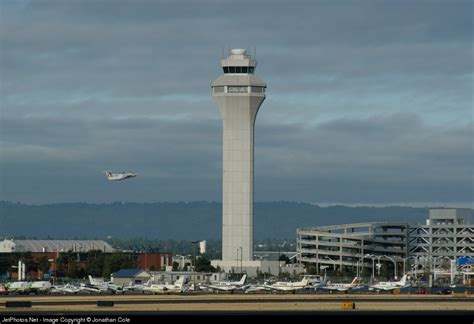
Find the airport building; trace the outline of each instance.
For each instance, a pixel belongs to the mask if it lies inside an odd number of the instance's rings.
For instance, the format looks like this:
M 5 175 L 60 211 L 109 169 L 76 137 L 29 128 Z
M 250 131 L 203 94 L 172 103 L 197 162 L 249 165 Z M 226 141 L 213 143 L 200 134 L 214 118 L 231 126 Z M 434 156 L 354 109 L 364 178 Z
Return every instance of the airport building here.
M 8 240 L 6 239 L 0 242 L 0 253 L 26 252 L 39 253 L 45 253 L 76 252 L 85 253 L 91 250 L 99 250 L 106 253 L 110 253 L 115 251 L 113 247 L 107 242 L 100 240 Z
M 426 256 L 439 259 L 443 258 L 456 259 L 464 257 L 474 257 L 474 224 L 470 224 L 470 209 L 431 209 L 429 212 L 429 217 L 424 225 L 411 225 L 409 231 L 409 255 L 421 257 Z
M 69 255 L 67 259 L 67 264 L 73 263 L 78 270 L 84 270 L 87 261 L 90 256 L 89 253 L 95 251 L 106 254 L 117 253 L 126 253 L 130 255 L 130 259 L 135 261 L 137 267 L 146 271 L 153 270 L 165 270 L 172 267 L 173 257 L 173 253 L 148 253 L 136 251 L 123 251 L 115 249 L 107 242 L 100 240 L 10 240 L 6 239 L 0 242 L 0 260 L 12 259 L 11 256 L 14 255 L 13 259 L 25 260 L 26 266 L 29 267 L 28 277 L 34 278 L 41 277 L 44 273 L 38 268 L 31 267 L 44 258 L 48 260 L 49 273 L 56 273 L 57 269 L 57 262 L 61 255 Z M 0 275 L 15 277 L 19 276 L 14 269 L 12 273 L 0 273 Z
M 307 266 L 315 266 L 318 271 L 322 269 L 337 270 L 353 270 L 357 267 L 361 268 L 364 266 L 368 268 L 372 267 L 371 262 L 364 262 L 364 259 L 377 256 L 384 256 L 385 259 L 397 261 L 407 257 L 408 249 L 407 250 L 408 225 L 401 223 L 361 223 L 353 224 L 328 226 L 313 228 L 303 228 L 297 230 L 297 248 L 298 262 Z
M 441 259 L 450 260 L 454 263 L 461 258 L 474 258 L 474 225 L 470 223 L 471 209 L 431 209 L 425 225 L 412 225 L 401 223 L 366 223 L 339 225 L 310 228 L 302 228 L 297 230 L 297 256 L 299 264 L 316 267 L 318 272 L 324 269 L 352 271 L 366 269 L 374 270 L 374 264 L 392 264 L 401 273 L 410 270 L 408 262 L 413 263 L 428 264 L 434 269 L 441 264 Z

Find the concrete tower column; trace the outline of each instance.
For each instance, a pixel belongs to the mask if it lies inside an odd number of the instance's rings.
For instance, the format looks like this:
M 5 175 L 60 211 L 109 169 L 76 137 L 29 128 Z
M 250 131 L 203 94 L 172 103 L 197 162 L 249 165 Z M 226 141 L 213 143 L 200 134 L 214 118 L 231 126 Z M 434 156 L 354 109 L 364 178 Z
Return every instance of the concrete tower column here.
M 246 261 L 253 260 L 253 177 L 254 155 L 254 127 L 256 116 L 260 106 L 264 100 L 266 84 L 254 75 L 256 61 L 242 49 L 232 49 L 227 57 L 221 61 L 224 73 L 212 83 L 213 96 L 219 108 L 223 124 L 223 202 L 222 261 Z

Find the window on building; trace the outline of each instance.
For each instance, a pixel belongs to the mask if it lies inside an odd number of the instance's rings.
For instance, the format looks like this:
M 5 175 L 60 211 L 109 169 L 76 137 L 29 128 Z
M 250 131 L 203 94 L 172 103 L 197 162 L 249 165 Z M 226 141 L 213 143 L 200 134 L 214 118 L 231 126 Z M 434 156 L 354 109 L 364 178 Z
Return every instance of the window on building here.
M 251 92 L 254 93 L 263 93 L 265 92 L 265 88 L 264 87 L 252 86 L 251 88 Z
M 214 93 L 224 93 L 224 86 L 215 86 L 214 88 L 213 86 Z
M 227 92 L 230 93 L 248 93 L 248 86 L 228 86 L 227 88 Z
M 249 73 L 253 74 L 254 68 L 255 67 L 237 66 L 235 67 L 223 67 L 223 70 L 225 74 L 230 73 L 245 74 Z

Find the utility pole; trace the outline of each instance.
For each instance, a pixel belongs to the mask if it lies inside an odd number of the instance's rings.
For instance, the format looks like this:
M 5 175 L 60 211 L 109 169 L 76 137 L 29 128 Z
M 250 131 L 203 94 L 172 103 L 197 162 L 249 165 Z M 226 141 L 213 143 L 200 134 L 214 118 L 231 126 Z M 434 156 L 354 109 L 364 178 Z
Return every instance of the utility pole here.
M 195 276 L 196 270 L 196 261 L 195 244 L 199 244 L 199 241 L 192 241 L 193 259 L 194 264 L 193 269 L 193 282 L 195 288 L 196 286 Z

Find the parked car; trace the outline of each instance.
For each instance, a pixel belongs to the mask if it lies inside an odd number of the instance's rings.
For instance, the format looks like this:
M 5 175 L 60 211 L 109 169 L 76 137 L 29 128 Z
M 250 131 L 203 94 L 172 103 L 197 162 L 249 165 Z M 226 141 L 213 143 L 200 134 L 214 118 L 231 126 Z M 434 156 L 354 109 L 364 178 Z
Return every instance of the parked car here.
M 454 293 L 452 289 L 446 288 L 441 290 L 438 293 L 438 294 L 445 295 L 453 294 Z

